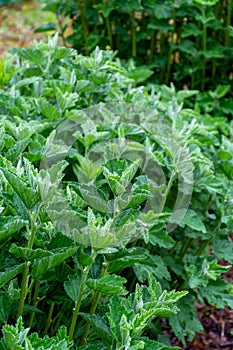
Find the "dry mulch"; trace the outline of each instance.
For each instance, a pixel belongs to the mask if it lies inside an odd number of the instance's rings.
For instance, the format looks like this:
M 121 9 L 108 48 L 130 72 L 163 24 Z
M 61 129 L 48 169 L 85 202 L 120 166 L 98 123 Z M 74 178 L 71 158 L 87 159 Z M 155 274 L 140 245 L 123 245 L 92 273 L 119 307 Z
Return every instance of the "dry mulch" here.
M 199 319 L 205 331 L 201 333 L 197 333 L 193 341 L 191 342 L 187 342 L 187 344 L 184 348 L 181 343 L 176 339 L 174 335 L 171 336 L 171 341 L 172 345 L 180 346 L 182 350 L 233 350 L 233 310 L 228 307 L 226 307 L 222 310 L 209 305 L 202 305 L 196 302 L 197 314 Z M 223 274 L 223 278 L 229 283 L 233 283 L 233 268 L 225 274 Z M 229 264 L 219 260 L 219 264 L 226 265 L 231 265 Z
M 19 3 L 15 3 L 7 4 L 0 6 L 0 57 L 3 57 L 8 50 L 13 47 L 22 47 L 27 46 L 36 40 L 40 40 L 46 38 L 48 35 L 48 33 L 34 33 L 34 30 L 41 25 L 54 20 L 54 15 L 50 13 L 41 10 L 42 4 L 38 2 L 27 1 L 23 1 Z

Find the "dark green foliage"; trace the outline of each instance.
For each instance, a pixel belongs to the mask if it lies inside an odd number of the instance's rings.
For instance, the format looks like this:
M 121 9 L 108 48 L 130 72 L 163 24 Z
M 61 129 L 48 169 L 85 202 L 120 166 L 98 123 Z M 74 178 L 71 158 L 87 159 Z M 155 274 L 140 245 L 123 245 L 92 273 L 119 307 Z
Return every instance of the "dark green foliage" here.
M 128 76 L 135 79 L 137 83 L 141 83 L 149 78 L 151 74 L 155 73 L 151 81 L 158 83 L 166 83 L 173 82 L 182 89 L 184 85 L 190 89 L 196 88 L 204 91 L 205 87 L 212 90 L 219 84 L 229 84 L 232 79 L 231 59 L 232 55 L 232 8 L 233 4 L 231 0 L 214 0 L 210 1 L 200 0 L 137 0 L 133 1 L 115 0 L 105 0 L 55 1 L 43 0 L 45 10 L 49 10 L 55 13 L 57 17 L 57 26 L 64 44 L 70 44 L 80 52 L 88 54 L 98 45 L 102 49 L 108 48 L 118 51 L 119 57 L 128 62 L 129 71 Z M 69 17 L 71 22 L 73 33 L 66 37 L 65 33 L 66 27 L 63 23 L 62 16 Z M 132 61 L 128 61 L 131 56 L 140 68 L 136 69 Z M 45 30 L 46 26 L 42 26 L 41 31 Z

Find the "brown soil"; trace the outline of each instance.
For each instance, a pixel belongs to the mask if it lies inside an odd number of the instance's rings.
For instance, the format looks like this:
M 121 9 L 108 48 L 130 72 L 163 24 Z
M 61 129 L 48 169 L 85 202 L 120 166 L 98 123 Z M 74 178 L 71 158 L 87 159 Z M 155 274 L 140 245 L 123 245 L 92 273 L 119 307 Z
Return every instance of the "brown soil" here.
M 194 339 L 191 343 L 187 341 L 187 344 L 184 348 L 181 343 L 172 335 L 171 338 L 172 345 L 180 346 L 182 350 L 233 350 L 233 310 L 228 307 L 226 307 L 222 310 L 209 305 L 204 306 L 198 303 L 196 303 L 198 317 L 204 328 L 204 332 L 200 333 L 197 333 Z M 233 268 L 222 276 L 229 283 L 233 283 Z M 219 263 L 223 265 L 229 265 L 228 263 L 220 261 Z
M 38 2 L 27 1 L 23 1 L 19 3 L 8 4 L 0 6 L 0 57 L 3 57 L 8 50 L 13 47 L 22 47 L 27 46 L 35 40 L 40 40 L 46 38 L 48 35 L 48 33 L 34 33 L 34 30 L 41 25 L 53 20 L 54 16 L 47 12 L 41 11 L 42 5 Z

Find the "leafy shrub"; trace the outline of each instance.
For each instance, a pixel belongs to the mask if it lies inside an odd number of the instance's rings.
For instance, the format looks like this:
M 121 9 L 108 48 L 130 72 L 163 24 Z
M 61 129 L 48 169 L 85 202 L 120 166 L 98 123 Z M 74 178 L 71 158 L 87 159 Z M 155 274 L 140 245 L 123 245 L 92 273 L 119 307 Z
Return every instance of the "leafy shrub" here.
M 152 1 L 137 0 L 131 1 L 117 0 L 102 0 L 96 1 L 88 0 L 72 1 L 74 0 L 54 1 L 43 0 L 46 10 L 56 13 L 58 28 L 63 39 L 63 43 L 68 43 L 81 52 L 88 54 L 98 45 L 103 49 L 107 47 L 118 51 L 119 57 L 128 61 L 129 57 L 133 57 L 137 64 L 142 66 L 139 74 L 131 64 L 132 70 L 130 74 L 136 76 L 144 71 L 144 79 L 146 79 L 154 72 L 153 81 L 159 84 L 173 82 L 178 86 L 188 85 L 190 89 L 205 90 L 205 85 L 210 89 L 215 89 L 217 84 L 228 84 L 232 78 L 232 66 L 231 62 L 232 52 L 232 1 L 218 0 L 166 0 Z M 67 25 L 63 25 L 63 17 L 70 17 L 73 33 L 66 37 L 65 32 Z M 40 30 L 45 30 L 47 26 L 43 26 Z
M 160 93 L 155 93 L 155 87 L 139 87 L 110 51 L 103 51 L 98 48 L 87 58 L 74 50 L 56 46 L 57 35 L 47 43 L 38 43 L 29 48 L 12 49 L 12 56 L 2 65 L 0 99 L 1 126 L 0 191 L 1 290 L 0 319 L 2 324 L 17 322 L 16 326 L 3 326 L 2 346 L 7 349 L 9 339 L 14 339 L 19 349 L 27 345 L 54 343 L 67 327 L 69 339 L 76 349 L 171 349 L 172 347 L 156 341 L 162 332 L 160 320 L 166 316 L 176 335 L 184 342 L 187 337 L 190 341 L 202 327 L 197 318 L 194 303 L 195 299 L 222 308 L 226 305 L 233 307 L 231 286 L 220 275 L 231 267 L 218 264 L 219 259 L 232 263 L 233 244 L 229 236 L 232 229 L 232 124 L 223 116 L 215 118 L 206 112 L 202 115 L 198 110 L 182 108 L 182 101 L 198 94 L 198 91 L 177 91 L 172 87 L 162 87 Z M 114 210 L 105 209 L 106 202 L 114 206 Z M 61 349 L 71 346 L 67 339 Z M 28 335 L 28 327 L 37 334 Z M 27 328 L 23 328 L 21 316 Z M 90 154 L 98 154 L 93 159 Z

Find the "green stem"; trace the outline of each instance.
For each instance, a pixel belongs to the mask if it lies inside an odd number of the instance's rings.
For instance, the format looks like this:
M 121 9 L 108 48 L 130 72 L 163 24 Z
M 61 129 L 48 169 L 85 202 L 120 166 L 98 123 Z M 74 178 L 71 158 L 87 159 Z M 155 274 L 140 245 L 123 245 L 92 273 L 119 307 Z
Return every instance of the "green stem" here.
M 58 313 L 57 313 L 52 322 L 53 324 L 50 331 L 50 335 L 53 336 L 56 332 L 59 326 L 61 320 L 63 316 L 65 311 L 69 310 L 70 308 L 73 303 L 70 301 L 66 302 L 64 302 Z
M 170 44 L 168 39 L 168 43 L 169 47 L 168 56 L 168 63 L 166 71 L 165 83 L 168 85 L 170 80 L 170 75 L 172 63 L 172 56 L 173 50 L 172 45 L 174 42 L 174 38 L 177 33 L 176 32 L 176 10 L 174 7 L 173 12 L 173 21 L 174 21 L 173 25 L 173 29 L 171 33 L 171 40 Z
M 39 287 L 39 283 L 40 282 L 36 281 L 35 286 L 33 300 L 33 307 L 35 307 L 36 308 L 38 304 L 39 300 L 38 301 Z M 29 324 L 30 329 L 32 326 L 33 321 L 35 316 L 35 312 L 32 312 L 30 317 Z
M 165 38 L 164 34 L 159 30 L 158 35 L 157 43 L 159 44 L 159 52 L 161 59 L 163 56 L 163 50 Z M 162 83 L 165 75 L 165 65 L 163 65 L 163 67 L 160 71 L 160 80 Z
M 28 284 L 29 270 L 30 262 L 26 260 L 23 273 L 21 285 L 21 291 L 19 305 L 17 316 L 17 318 L 21 316 L 23 312 L 25 301 L 28 291 Z M 28 235 L 28 248 L 31 249 L 33 248 L 34 241 L 37 229 L 36 222 L 40 207 L 39 205 L 34 213 L 27 212 L 30 219 L 30 229 L 29 226 L 26 226 Z
M 166 71 L 165 80 L 165 84 L 168 85 L 170 80 L 170 74 L 172 63 L 172 50 L 171 45 L 170 45 L 168 53 L 168 61 Z
M 190 88 L 191 90 L 194 89 L 195 85 L 195 71 L 194 73 L 195 63 L 194 65 L 195 60 L 193 60 L 192 66 L 191 81 L 191 87 Z
M 73 309 L 73 313 L 69 331 L 69 339 L 73 341 L 75 329 L 78 317 L 79 311 L 81 306 L 82 298 L 84 293 L 86 280 L 89 272 L 92 265 L 89 265 L 84 268 L 82 276 L 82 282 L 81 282 L 79 298 L 78 299 L 76 303 L 75 301 L 75 308 Z M 93 262 L 94 262 L 96 257 L 96 253 L 94 251 L 92 254 Z
M 95 312 L 99 303 L 101 297 L 101 293 L 99 292 L 95 292 L 94 295 L 94 301 L 91 306 L 89 313 L 90 315 L 94 315 Z M 84 329 L 82 339 L 80 345 L 84 345 L 87 344 L 87 337 L 89 333 L 90 325 L 91 324 L 87 322 Z
M 28 277 L 29 269 L 29 264 L 31 264 L 27 261 L 26 260 L 23 273 L 21 285 L 21 291 L 19 305 L 17 316 L 18 319 L 23 313 L 24 305 L 27 294 Z
M 182 260 L 184 256 L 187 251 L 193 240 L 193 238 L 190 238 L 190 237 L 186 239 L 179 253 L 179 256 Z
M 201 86 L 201 90 L 204 91 L 205 87 L 206 68 L 206 59 L 205 55 L 207 47 L 207 27 L 205 22 L 203 24 L 203 40 L 202 44 L 203 48 L 203 62 L 202 77 Z M 202 9 L 202 15 L 205 21 L 205 18 L 206 20 L 205 6 L 203 6 Z
M 174 171 L 171 175 L 170 179 L 169 180 L 168 185 L 166 189 L 165 194 L 164 193 L 163 198 L 158 209 L 158 213 L 161 213 L 163 209 L 167 199 L 167 197 L 169 193 L 172 186 L 175 175 L 175 173 Z
M 179 243 L 177 240 L 173 246 L 169 251 L 170 254 L 173 254 Z
M 208 241 L 203 241 L 196 253 L 195 255 L 197 256 L 201 256 L 203 251 L 204 251 L 207 245 L 208 245 L 211 240 L 206 240 Z
M 135 15 L 134 10 L 130 12 L 131 28 L 131 32 L 132 48 L 132 57 L 136 57 L 137 53 L 136 36 L 136 26 Z
M 82 26 L 84 38 L 85 46 L 86 55 L 89 55 L 88 43 L 89 33 L 88 24 L 85 17 L 85 8 L 86 8 L 85 4 L 85 0 L 80 0 L 80 5 L 79 10 L 80 8 L 80 14 Z
M 109 18 L 109 17 L 108 15 L 105 19 L 107 32 L 109 43 L 109 44 L 111 48 L 112 50 L 113 48 L 113 40 L 112 35 L 111 24 Z M 105 8 L 106 6 L 107 8 L 107 4 L 108 0 L 102 0 L 102 2 Z
M 50 326 L 52 322 L 52 317 L 54 309 L 55 304 L 53 301 L 50 306 L 50 307 L 48 315 L 46 322 L 45 328 L 43 334 L 44 337 L 47 333 Z
M 151 32 L 150 39 L 151 37 L 150 42 L 150 51 L 149 60 L 150 64 L 152 62 L 155 48 L 155 30 L 152 29 Z
M 131 281 L 129 288 L 129 292 L 132 293 L 133 293 L 135 284 L 137 280 L 137 278 L 135 274 Z
M 63 30 L 62 25 L 62 20 L 60 15 L 58 14 L 56 14 L 56 18 L 59 30 L 59 34 L 62 40 L 62 42 L 63 46 L 67 47 L 66 39 L 65 39 Z
M 95 312 L 99 303 L 101 296 L 101 292 L 97 292 L 97 290 L 94 294 L 93 299 L 89 313 L 90 315 L 94 315 Z M 89 333 L 90 326 L 91 325 L 87 322 L 84 329 L 82 338 L 80 344 L 83 345 L 87 343 L 87 337 Z M 102 269 L 101 277 L 105 276 L 107 273 L 107 268 L 108 266 L 106 261 L 104 261 Z
M 225 32 L 225 46 L 229 46 L 230 44 L 229 25 L 230 27 L 231 23 L 231 12 L 232 4 L 232 0 L 228 0 L 227 11 L 226 27 Z

